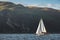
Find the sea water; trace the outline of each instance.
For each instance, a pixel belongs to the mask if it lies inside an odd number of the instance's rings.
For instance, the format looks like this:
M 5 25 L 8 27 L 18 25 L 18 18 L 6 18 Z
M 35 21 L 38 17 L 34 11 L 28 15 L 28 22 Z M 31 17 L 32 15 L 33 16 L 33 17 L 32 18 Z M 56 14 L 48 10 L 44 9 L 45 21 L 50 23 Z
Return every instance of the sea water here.
M 0 34 L 0 40 L 60 40 L 60 34 L 49 34 L 38 36 L 35 34 Z

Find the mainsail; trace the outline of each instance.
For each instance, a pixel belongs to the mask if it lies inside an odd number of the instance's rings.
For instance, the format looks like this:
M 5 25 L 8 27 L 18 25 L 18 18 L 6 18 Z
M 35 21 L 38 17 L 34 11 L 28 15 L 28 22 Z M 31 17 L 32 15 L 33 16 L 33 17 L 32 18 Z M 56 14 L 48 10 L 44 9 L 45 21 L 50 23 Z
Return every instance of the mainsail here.
M 38 26 L 36 33 L 38 35 L 44 35 L 45 32 L 46 34 L 46 30 L 42 19 L 41 19 Z

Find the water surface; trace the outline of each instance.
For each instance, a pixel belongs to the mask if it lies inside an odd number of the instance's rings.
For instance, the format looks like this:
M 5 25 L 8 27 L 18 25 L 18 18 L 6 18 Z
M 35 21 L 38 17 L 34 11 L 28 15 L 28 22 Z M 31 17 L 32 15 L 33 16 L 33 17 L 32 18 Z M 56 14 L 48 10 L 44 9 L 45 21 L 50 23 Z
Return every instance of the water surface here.
M 38 36 L 34 34 L 0 34 L 0 40 L 60 40 L 60 34 L 47 34 L 42 36 Z

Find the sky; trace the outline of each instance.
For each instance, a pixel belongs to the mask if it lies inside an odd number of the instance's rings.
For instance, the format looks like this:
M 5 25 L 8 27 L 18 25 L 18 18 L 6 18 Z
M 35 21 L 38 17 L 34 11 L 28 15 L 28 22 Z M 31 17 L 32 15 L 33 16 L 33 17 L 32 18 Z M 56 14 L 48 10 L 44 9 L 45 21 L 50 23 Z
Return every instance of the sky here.
M 43 7 L 47 7 L 51 8 L 58 9 L 60 10 L 60 0 L 0 0 L 1 1 L 7 1 L 12 2 L 18 4 L 23 4 L 25 6 L 32 6 Z

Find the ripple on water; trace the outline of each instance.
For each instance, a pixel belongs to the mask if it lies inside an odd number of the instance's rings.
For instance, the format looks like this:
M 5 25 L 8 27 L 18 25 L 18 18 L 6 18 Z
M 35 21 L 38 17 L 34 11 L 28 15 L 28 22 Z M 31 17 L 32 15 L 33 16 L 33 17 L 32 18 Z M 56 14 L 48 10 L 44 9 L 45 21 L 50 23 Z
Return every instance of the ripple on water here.
M 0 34 L 0 40 L 60 40 L 60 34 L 51 34 L 42 36 L 38 36 L 34 34 Z

